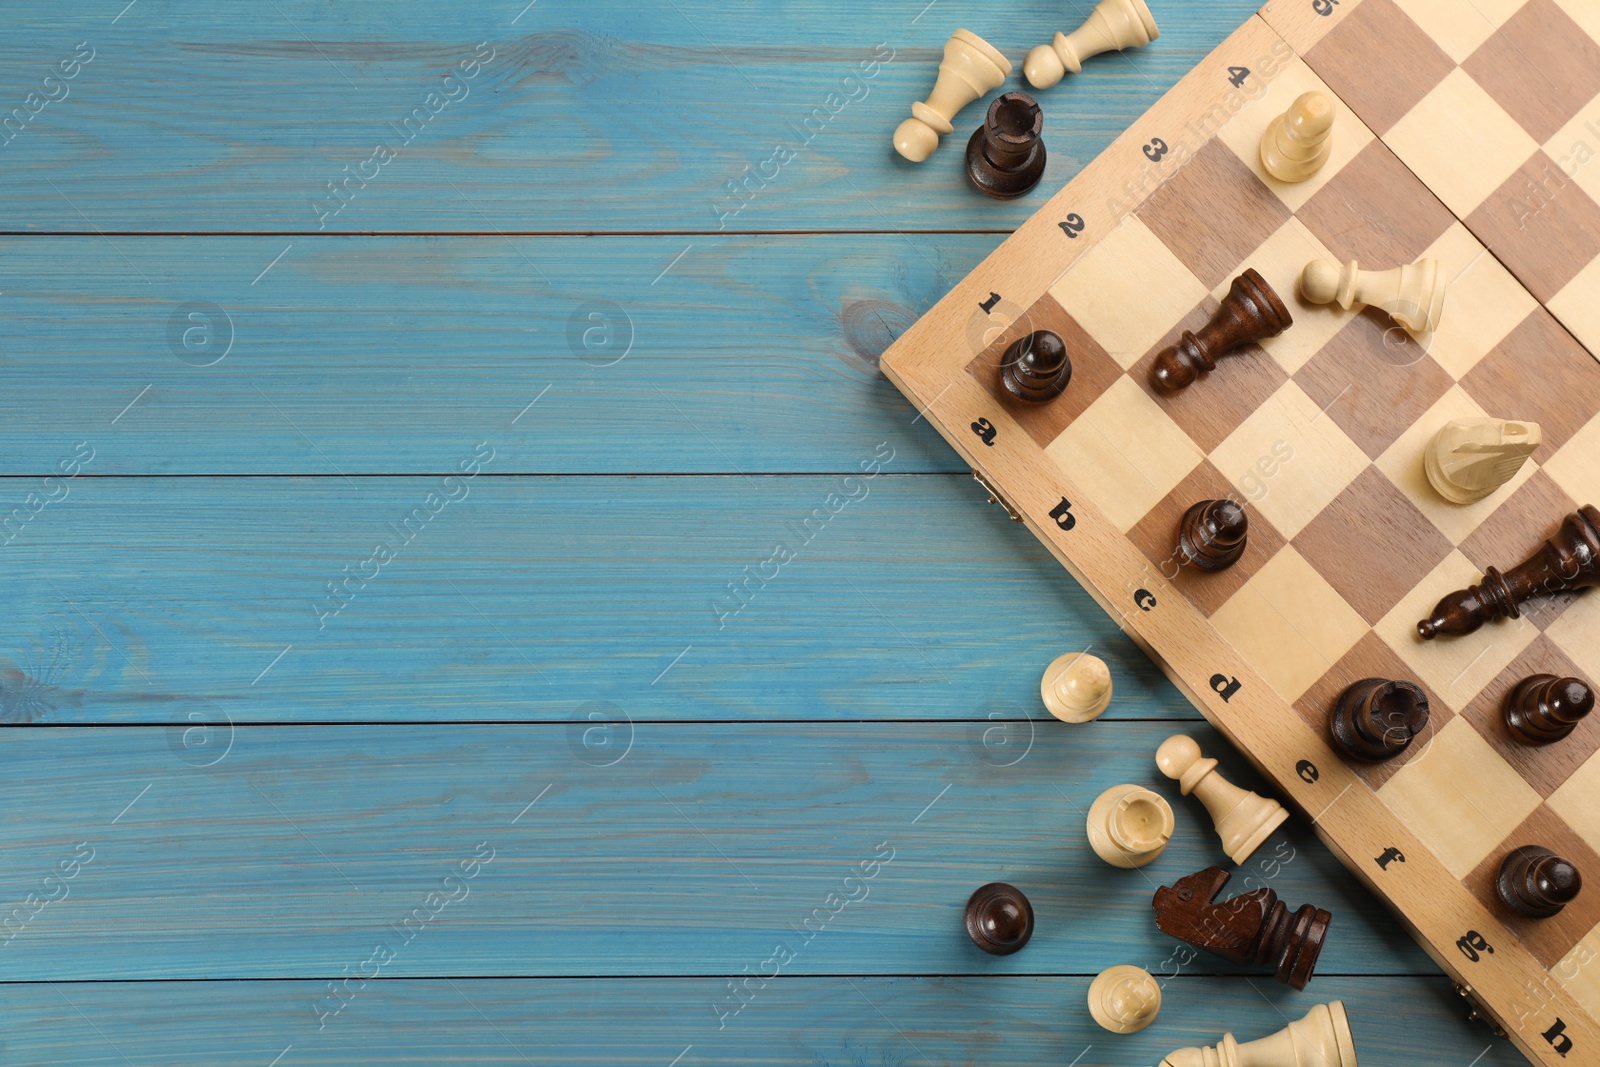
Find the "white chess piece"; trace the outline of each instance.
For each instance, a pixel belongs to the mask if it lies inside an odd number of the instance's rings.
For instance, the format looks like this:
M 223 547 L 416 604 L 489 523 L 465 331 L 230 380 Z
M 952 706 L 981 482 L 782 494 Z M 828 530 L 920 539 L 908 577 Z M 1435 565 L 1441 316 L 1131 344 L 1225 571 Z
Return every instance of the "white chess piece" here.
M 1313 1006 L 1307 1015 L 1268 1037 L 1241 1044 L 1228 1032 L 1215 1047 L 1178 1049 L 1162 1059 L 1160 1067 L 1358 1067 L 1355 1048 L 1347 1014 L 1341 1001 Z
M 1259 152 L 1263 166 L 1271 176 L 1281 181 L 1293 183 L 1307 180 L 1325 164 L 1331 153 L 1335 109 L 1332 99 L 1326 94 L 1313 91 L 1301 95 L 1293 102 L 1285 113 L 1273 119 L 1262 137 Z
M 1051 714 L 1062 721 L 1080 723 L 1095 719 L 1107 709 L 1112 698 L 1113 684 L 1109 668 L 1102 659 L 1085 653 L 1069 653 L 1054 660 L 1045 671 L 1041 681 L 1041 698 Z
M 1162 1000 L 1160 987 L 1151 974 L 1134 965 L 1116 965 L 1103 971 L 1091 982 L 1087 997 L 1090 1014 L 1101 1027 L 1118 1034 L 1130 1034 L 1143 1029 L 1157 1018 Z
M 1128 869 L 1144 866 L 1158 858 L 1167 846 L 1175 826 L 1173 811 L 1164 798 L 1150 790 L 1134 784 L 1112 786 L 1100 794 L 1090 807 L 1087 817 L 1087 836 L 1096 855 L 1112 866 Z
M 1361 270 L 1353 259 L 1343 268 L 1322 260 L 1312 261 L 1305 267 L 1300 280 L 1301 294 L 1310 302 L 1320 304 L 1335 302 L 1348 311 L 1357 302 L 1383 309 L 1403 326 L 1415 332 L 1433 332 L 1439 327 L 1448 280 L 1437 260 L 1423 259 L 1411 264 L 1381 272 Z
M 1156 764 L 1165 776 L 1179 781 L 1183 795 L 1194 794 L 1204 805 L 1213 819 L 1225 851 L 1235 864 L 1242 864 L 1288 817 L 1288 811 L 1278 802 L 1233 785 L 1216 772 L 1217 760 L 1203 757 L 1197 743 L 1187 735 L 1177 734 L 1165 739 L 1156 752 Z
M 1433 438 L 1424 453 L 1424 470 L 1431 485 L 1445 499 L 1457 504 L 1469 504 L 1485 498 L 1513 479 L 1528 458 L 1542 444 L 1542 431 L 1538 424 L 1489 418 L 1455 419 L 1445 424 Z
M 912 103 L 912 117 L 901 123 L 894 135 L 894 146 L 901 155 L 912 162 L 921 162 L 928 158 L 938 146 L 940 137 L 953 132 L 952 119 L 963 107 L 1001 85 L 1012 70 L 1012 65 L 999 50 L 968 30 L 958 28 L 946 44 L 935 87 L 926 102 Z
M 1159 37 L 1159 29 L 1144 0 L 1101 0 L 1085 23 L 1071 34 L 1056 33 L 1051 44 L 1037 46 L 1029 52 L 1024 62 L 1024 73 L 1031 85 L 1041 89 L 1056 85 L 1068 71 L 1075 74 L 1081 72 L 1083 60 L 1107 51 L 1145 46 Z

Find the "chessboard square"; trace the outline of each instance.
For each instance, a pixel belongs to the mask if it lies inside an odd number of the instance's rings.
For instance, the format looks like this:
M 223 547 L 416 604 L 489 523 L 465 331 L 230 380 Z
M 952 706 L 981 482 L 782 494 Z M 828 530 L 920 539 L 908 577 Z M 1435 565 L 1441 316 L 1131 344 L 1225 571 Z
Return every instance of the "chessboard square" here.
M 1364 269 L 1386 269 L 1414 261 L 1457 221 L 1447 208 L 1382 141 L 1373 141 L 1295 214 L 1332 253 L 1334 261 L 1342 265 L 1354 259 Z
M 1593 352 L 1600 352 L 1600 257 L 1596 257 L 1559 292 L 1547 302 L 1548 309 L 1586 346 Z
M 1595 414 L 1595 398 L 1600 396 L 1600 364 L 1545 309 L 1535 309 L 1461 380 L 1461 384 L 1488 414 L 1498 418 L 1535 422 L 1541 426 L 1544 442 L 1533 457 L 1543 464 L 1569 441 Z
M 1562 173 L 1557 163 L 1541 150 L 1531 156 L 1464 221 L 1536 298 L 1546 302 L 1560 292 L 1600 255 L 1600 204 Z
M 1600 167 L 1592 165 L 1600 154 L 1600 95 L 1596 95 L 1562 128 L 1545 141 L 1543 148 L 1546 154 L 1556 161 L 1563 174 L 1573 180 L 1588 192 L 1593 199 L 1600 203 Z M 1597 5 L 1597 18 L 1600 18 L 1600 5 Z
M 1381 136 L 1455 68 L 1451 58 L 1392 0 L 1366 0 L 1306 54 L 1305 60 L 1370 127 Z
M 1204 458 L 1186 434 L 1132 381 L 1125 377 L 1118 380 L 1044 450 L 1121 531 L 1127 532 Z
M 1210 289 L 1226 279 L 1228 270 L 1287 221 L 1291 212 L 1226 145 L 1215 139 L 1206 143 L 1179 171 L 1166 181 L 1137 209 L 1138 218 Z
M 1600 747 L 1600 719 L 1591 716 L 1580 722 L 1570 735 L 1558 742 L 1545 745 L 1529 745 L 1513 735 L 1505 720 L 1505 708 L 1508 698 L 1517 685 L 1532 675 L 1545 674 L 1560 678 L 1581 677 L 1581 672 L 1549 638 L 1541 636 L 1491 682 L 1462 713 L 1482 735 L 1536 792 L 1547 799 L 1572 776 Z
M 1257 507 L 1287 537 L 1292 538 L 1368 466 L 1368 456 L 1292 381 L 1288 381 L 1211 454 L 1212 463 L 1243 493 L 1259 479 L 1262 460 L 1277 460 L 1277 470 L 1264 489 L 1251 496 Z
M 1536 300 L 1461 222 L 1456 222 L 1422 255 L 1437 260 L 1450 280 L 1440 326 L 1433 334 L 1422 339 L 1429 355 L 1457 381 L 1465 375 L 1538 305 Z
M 1428 576 L 1414 586 L 1373 629 L 1415 672 L 1415 680 L 1440 700 L 1459 712 L 1495 677 L 1540 633 L 1527 619 L 1502 619 L 1490 622 L 1472 634 L 1423 640 L 1417 632 L 1417 621 L 1427 618 L 1439 601 L 1449 593 L 1480 583 L 1483 573 L 1459 550 L 1451 552 Z
M 1375 138 L 1375 134 L 1353 113 L 1337 102 L 1336 93 L 1296 56 L 1267 84 L 1266 91 L 1251 101 L 1231 120 L 1218 131 L 1217 137 L 1291 210 L 1297 210 L 1322 188 L 1349 162 Z M 1261 160 L 1260 147 L 1264 132 L 1274 119 L 1284 114 L 1295 99 L 1307 92 L 1322 92 L 1335 99 L 1337 111 L 1328 159 L 1317 172 L 1301 182 L 1283 182 L 1268 174 Z
M 1600 848 L 1600 803 L 1595 803 L 1600 794 L 1600 751 L 1590 755 L 1550 796 L 1547 803 L 1571 828 L 1588 842 Z
M 1585 33 L 1592 39 L 1600 41 L 1600 5 L 1596 5 L 1589 0 L 1557 0 L 1563 10 L 1576 21 Z
M 1600 641 L 1594 636 L 1600 633 L 1600 593 L 1591 590 L 1577 596 L 1561 617 L 1549 626 L 1545 634 L 1564 651 L 1584 672 L 1584 676 L 1594 683 L 1600 684 Z M 1600 835 L 1594 839 L 1600 843 Z
M 1208 289 L 1137 216 L 1128 216 L 1109 234 L 1085 254 L 1048 290 L 1062 308 L 1091 334 L 1124 370 L 1132 366 L 1177 322 L 1205 297 Z
M 1510 481 L 1482 500 L 1468 505 L 1455 504 L 1442 497 L 1429 482 L 1424 467 L 1425 451 L 1441 427 L 1452 420 L 1483 418 L 1488 416 L 1464 389 L 1456 384 L 1427 412 L 1410 425 L 1375 463 L 1388 479 L 1457 547 L 1539 469 L 1530 458 Z
M 1600 503 L 1600 415 L 1597 415 L 1567 441 L 1545 465 L 1547 474 L 1578 504 Z
M 1316 305 L 1306 301 L 1300 293 L 1298 280 L 1307 263 L 1319 259 L 1334 261 L 1337 257 L 1298 219 L 1293 218 L 1241 261 L 1230 273 L 1230 279 L 1247 268 L 1255 269 L 1284 302 L 1294 320 L 1293 326 L 1278 335 L 1258 343 L 1289 374 L 1295 373 L 1338 332 L 1354 312 L 1344 310 L 1336 304 Z M 1219 299 L 1225 293 L 1228 283 L 1223 283 L 1212 294 Z
M 1484 572 L 1491 565 L 1505 572 L 1529 558 L 1558 527 L 1564 518 L 1576 510 L 1579 505 L 1543 470 L 1535 473 L 1460 546 L 1461 552 Z M 1530 596 L 1519 604 L 1522 617 L 1540 630 L 1547 630 L 1564 612 L 1580 594 L 1569 591 L 1546 596 Z
M 1529 0 L 1461 66 L 1537 141 L 1545 141 L 1572 118 L 1581 107 L 1600 92 L 1600 44 L 1593 40 L 1552 0 Z
M 1460 63 L 1478 49 L 1526 0 L 1473 0 L 1468 5 L 1459 0 L 1394 0 L 1455 62 Z
M 1385 141 L 1408 167 L 1457 215 L 1465 219 L 1509 179 L 1518 168 L 1539 150 L 1539 144 L 1497 102 L 1463 70 L 1455 69 L 1385 135 Z M 1484 239 L 1493 248 L 1493 240 Z
M 1424 842 L 1455 878 L 1465 878 L 1540 804 L 1541 799 L 1466 721 L 1458 717 L 1445 724 L 1428 744 L 1378 790 L 1377 795 L 1396 816 Z
M 1285 701 L 1294 702 L 1331 668 L 1368 630 L 1366 624 L 1314 567 L 1290 546 L 1273 555 L 1243 587 L 1211 616 L 1211 623 Z
M 1540 845 L 1571 862 L 1583 876 L 1600 869 L 1600 855 L 1550 807 L 1542 804 L 1533 811 L 1462 880 L 1476 898 L 1494 903 L 1497 913 L 1519 943 L 1533 955 L 1545 969 L 1552 968 L 1573 949 L 1600 920 L 1600 896 L 1590 887 L 1554 916 L 1534 919 L 1516 915 L 1499 904 L 1494 884 L 1502 863 L 1515 848 L 1526 845 Z
M 1384 312 L 1370 307 L 1352 318 L 1293 379 L 1372 459 L 1382 455 L 1395 439 L 1439 400 L 1454 384 L 1450 376 L 1429 357 L 1426 348 Z
M 1579 1005 L 1593 1017 L 1600 1018 L 1600 966 L 1594 966 L 1596 959 L 1600 957 L 1600 923 L 1596 924 L 1550 972 Z

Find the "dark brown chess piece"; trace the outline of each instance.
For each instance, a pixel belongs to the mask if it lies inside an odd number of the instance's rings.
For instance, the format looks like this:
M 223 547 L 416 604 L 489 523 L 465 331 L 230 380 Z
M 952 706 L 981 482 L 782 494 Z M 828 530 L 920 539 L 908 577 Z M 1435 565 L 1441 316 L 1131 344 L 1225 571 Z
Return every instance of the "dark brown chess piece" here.
M 1233 962 L 1249 964 L 1273 963 L 1276 978 L 1298 990 L 1304 988 L 1311 978 L 1331 921 L 1331 914 L 1308 904 L 1291 913 L 1273 890 L 1264 886 L 1218 904 L 1212 901 L 1229 879 L 1228 872 L 1216 866 L 1179 879 L 1172 887 L 1161 886 L 1152 898 L 1159 928 L 1168 935 Z
M 1280 298 L 1254 269 L 1247 269 L 1233 281 L 1227 295 L 1209 322 L 1197 333 L 1185 331 L 1177 344 L 1161 351 L 1151 369 L 1151 383 L 1162 392 L 1175 393 L 1192 384 L 1199 374 L 1211 371 L 1219 358 L 1240 347 L 1279 335 L 1293 323 L 1292 317 Z
M 1525 743 L 1537 745 L 1549 744 L 1567 737 L 1594 708 L 1594 696 L 1590 687 L 1580 679 L 1558 677 L 1548 674 L 1534 674 L 1520 681 L 1508 696 L 1504 709 L 1505 721 L 1512 734 Z
M 1531 598 L 1578 590 L 1600 584 L 1600 510 L 1589 504 L 1566 518 L 1554 536 L 1545 542 L 1527 561 L 1503 574 L 1491 566 L 1481 584 L 1450 594 L 1440 601 L 1428 618 L 1418 623 L 1418 633 L 1426 640 L 1440 634 L 1462 635 L 1474 632 L 1486 622 L 1499 617 L 1519 618 L 1521 602 Z
M 1369 762 L 1387 761 L 1403 752 L 1426 726 L 1429 715 L 1429 701 L 1424 691 L 1412 682 L 1370 678 L 1356 682 L 1347 688 L 1338 699 L 1330 717 L 1330 729 L 1335 745 L 1349 757 Z
M 995 99 L 989 106 L 984 123 L 972 135 L 966 148 L 966 169 L 969 180 L 975 188 L 994 199 L 1014 199 L 1031 191 L 1040 181 L 1046 165 L 1046 150 L 1041 138 L 1042 112 L 1034 98 L 1020 92 L 1008 92 Z
M 1043 403 L 1060 395 L 1071 380 L 1072 364 L 1061 338 L 1050 330 L 1032 332 L 1011 344 L 1004 352 L 1001 363 L 1001 379 L 1004 386 L 1013 397 L 1028 403 Z
M 1012 885 L 1001 882 L 992 882 L 978 888 L 970 897 L 965 909 L 965 925 L 970 938 L 983 951 L 997 955 L 1008 955 L 1018 951 L 1026 945 L 1033 931 L 1034 916 L 1031 904 L 1023 893 Z
M 1582 890 L 1582 878 L 1575 866 L 1546 848 L 1538 846 L 1523 846 L 1512 850 L 1502 863 L 1496 881 L 1496 891 L 1502 902 L 1515 913 L 1530 918 L 1547 918 L 1556 914 Z
M 1232 566 L 1242 555 L 1247 545 L 1248 519 L 1244 510 L 1235 500 L 1202 500 L 1187 509 L 1180 523 L 1177 548 L 1180 554 L 1188 563 L 1208 572 L 1220 571 Z

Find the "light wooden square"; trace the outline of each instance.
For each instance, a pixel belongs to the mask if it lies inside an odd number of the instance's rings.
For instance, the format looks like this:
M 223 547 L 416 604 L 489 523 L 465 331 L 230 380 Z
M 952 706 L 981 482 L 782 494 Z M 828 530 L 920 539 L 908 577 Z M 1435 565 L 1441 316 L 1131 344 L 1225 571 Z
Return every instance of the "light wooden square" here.
M 1540 796 L 1476 731 L 1468 719 L 1458 716 L 1451 719 L 1378 790 L 1378 796 L 1431 850 L 1455 877 L 1464 878 L 1540 804 Z
M 1207 295 L 1204 285 L 1136 216 L 1130 216 L 1073 265 L 1050 289 L 1051 296 L 1126 370 L 1135 364 Z
M 1362 619 L 1293 547 L 1284 547 L 1212 616 L 1212 623 L 1286 701 L 1296 701 L 1366 634 L 1368 627 Z
M 1174 421 L 1131 379 L 1124 375 L 1050 443 L 1045 451 L 1123 533 L 1128 531 L 1203 460 L 1202 452 Z
M 1482 88 L 1463 70 L 1455 69 L 1384 136 L 1389 148 L 1460 218 L 1471 214 L 1540 148 L 1530 135 Z
M 1578 504 L 1600 504 L 1600 416 L 1596 416 L 1568 440 L 1555 455 L 1546 462 L 1545 467 L 1552 479 Z
M 1438 260 L 1450 279 L 1439 330 L 1419 338 L 1432 358 L 1458 381 L 1535 309 L 1538 302 L 1460 222 L 1455 222 L 1423 255 Z
M 1596 257 L 1570 282 L 1548 302 L 1548 308 L 1576 338 L 1593 352 L 1600 352 L 1600 257 Z M 1591 166 L 1600 171 L 1600 159 Z
M 1464 61 L 1493 35 L 1527 0 L 1399 0 L 1395 3 L 1458 64 Z
M 1512 480 L 1485 499 L 1469 505 L 1457 505 L 1446 500 L 1434 490 L 1424 471 L 1425 450 L 1441 426 L 1455 419 L 1482 418 L 1488 415 L 1459 385 L 1452 387 L 1429 411 L 1411 425 L 1374 463 L 1456 547 L 1462 544 L 1504 501 L 1530 478 L 1539 467 L 1530 457 Z
M 1243 493 L 1246 483 L 1255 486 L 1259 480 L 1257 464 L 1263 457 L 1278 458 L 1278 473 L 1268 482 L 1266 492 L 1248 497 L 1286 538 L 1293 538 L 1368 466 L 1368 456 L 1292 381 L 1285 383 L 1211 454 L 1212 463 Z M 1281 460 L 1282 445 L 1293 449 L 1292 459 Z
M 1556 0 L 1557 6 L 1582 27 L 1591 38 L 1600 41 L 1600 7 L 1591 0 Z
M 1297 56 L 1268 84 L 1266 92 L 1248 104 L 1218 132 L 1218 137 L 1292 210 L 1297 210 L 1330 181 L 1340 169 L 1373 140 L 1375 135 L 1358 117 L 1340 103 L 1337 95 Z M 1273 119 L 1284 113 L 1298 96 L 1311 91 L 1323 92 L 1334 100 L 1337 110 L 1329 159 L 1317 173 L 1303 182 L 1287 183 L 1271 177 L 1261 163 L 1259 147 L 1263 134 Z
M 1570 657 L 1592 682 L 1600 683 L 1600 642 L 1595 635 L 1600 635 L 1600 591 L 1590 590 L 1579 596 L 1547 630 L 1547 636 Z
M 1495 620 L 1469 635 L 1440 637 L 1424 642 L 1415 628 L 1444 596 L 1482 581 L 1482 572 L 1457 549 L 1447 556 L 1432 573 L 1409 592 L 1373 630 L 1416 672 L 1416 680 L 1457 711 L 1465 708 L 1477 694 L 1535 639 L 1539 631 L 1525 618 Z
M 1574 181 L 1596 201 L 1600 203 L 1600 94 L 1579 110 L 1572 120 L 1548 140 L 1543 147 L 1546 153 L 1561 169 L 1564 176 Z M 1600 22 L 1600 5 L 1596 5 L 1596 19 Z
M 1360 308 L 1346 311 L 1335 304 L 1322 306 L 1309 304 L 1298 296 L 1298 279 L 1308 262 L 1319 258 L 1336 262 L 1336 258 L 1298 218 L 1291 218 L 1237 266 L 1212 294 L 1220 301 L 1226 294 L 1233 278 L 1247 267 L 1257 270 L 1289 308 L 1294 319 L 1293 326 L 1260 345 L 1292 376 L 1321 349 Z
M 1549 972 L 1578 1003 L 1592 1016 L 1600 1018 L 1600 925 L 1596 925 Z
M 1548 798 L 1547 804 L 1568 826 L 1592 847 L 1600 852 L 1600 804 L 1596 800 L 1600 795 L 1600 750 L 1593 754 L 1559 787 Z

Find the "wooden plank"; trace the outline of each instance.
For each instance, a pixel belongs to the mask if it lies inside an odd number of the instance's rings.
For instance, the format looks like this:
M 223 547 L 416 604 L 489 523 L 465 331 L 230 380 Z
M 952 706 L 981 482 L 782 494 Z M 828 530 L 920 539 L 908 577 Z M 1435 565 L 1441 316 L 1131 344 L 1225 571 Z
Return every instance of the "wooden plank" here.
M 577 7 L 440 5 L 416 1 L 336 12 L 313 0 L 179 12 L 149 0 L 114 21 L 104 12 L 18 13 L 0 47 L 0 99 L 8 111 L 52 93 L 62 99 L 29 107 L 0 138 L 0 168 L 7 185 L 0 230 L 141 231 L 523 231 L 1008 229 L 1031 213 L 1027 203 L 995 204 L 973 194 L 960 174 L 958 143 L 915 171 L 890 151 L 890 132 L 931 89 L 942 44 L 958 24 L 984 35 L 1014 59 L 1018 88 L 1025 51 L 1084 18 L 1092 5 L 1027 0 L 994 10 L 967 3 L 928 14 L 831 2 L 788 8 L 734 3 L 711 13 L 606 0 Z M 1045 181 L 1064 182 L 1255 8 L 1255 0 L 1166 5 L 1160 41 L 1141 53 L 1100 58 L 1069 86 L 1044 96 L 1053 159 Z M 327 220 L 330 184 L 355 174 L 344 210 Z M 80 52 L 94 55 L 71 80 L 41 81 Z M 452 66 L 493 53 L 473 77 L 444 82 Z M 957 120 L 969 132 L 982 118 L 975 106 Z M 787 164 L 773 158 L 779 141 L 797 153 Z M 373 155 L 379 142 L 395 153 L 387 162 Z M 754 176 L 735 197 L 728 184 Z
M 14 920 L 0 960 L 0 981 L 323 977 L 356 972 L 383 942 L 386 977 L 720 975 L 756 971 L 782 937 L 796 942 L 790 974 L 1094 973 L 1114 961 L 1159 969 L 1177 945 L 1156 929 L 1148 901 L 1157 884 L 1223 860 L 1209 817 L 1158 774 L 1151 754 L 1173 726 L 1149 721 L 1016 731 L 1008 748 L 984 741 L 992 723 L 636 724 L 617 761 L 603 767 L 568 725 L 242 727 L 204 747 L 183 744 L 182 729 L 18 727 L 7 732 L 6 902 L 36 892 L 60 898 Z M 1421 953 L 1297 820 L 1234 875 L 1238 890 L 1270 884 L 1293 906 L 1312 901 L 1337 916 L 1318 968 L 1322 974 L 1433 973 Z M 1119 871 L 1093 857 L 1082 828 L 1088 804 L 1106 787 L 1138 781 L 1173 797 L 1179 827 L 1164 857 L 1144 870 Z M 970 890 L 993 879 L 1010 880 L 1030 895 L 1039 922 L 1027 951 L 1002 959 L 984 957 L 966 940 L 959 917 Z M 1239 783 L 1256 782 L 1209 728 L 1190 726 Z M 51 884 L 45 876 L 78 853 L 75 877 Z M 1228 973 L 1230 965 L 1207 958 L 1190 969 Z
M 442 1063 L 490 1066 L 524 1062 L 549 1067 L 585 1067 L 600 1063 L 645 1067 L 766 1064 L 804 1067 L 820 1063 L 965 1064 L 1023 1067 L 1052 1063 L 1152 1063 L 1179 1046 L 1216 1043 L 1225 1027 L 1243 1041 L 1273 1032 L 1317 1002 L 1339 998 L 1345 1003 L 1362 1063 L 1472 1063 L 1477 1067 L 1511 1067 L 1522 1062 L 1510 1045 L 1459 1021 L 1459 1000 L 1442 979 L 1320 978 L 1315 998 L 1236 979 L 1183 976 L 1166 982 L 1162 1012 L 1150 1029 L 1120 1037 L 1095 1027 L 1083 1006 L 1089 979 L 970 976 L 947 978 L 780 978 L 753 995 L 748 1008 L 720 1028 L 711 1006 L 728 993 L 721 979 L 574 981 L 384 981 L 371 983 L 319 1032 L 310 1004 L 327 989 L 315 982 L 23 984 L 7 987 L 7 1052 L 15 1061 L 38 1067 L 127 1067 L 128 1062 L 215 1067 L 262 1067 L 281 1053 L 284 1067 Z M 1394 1024 L 1395 1004 L 1404 1004 L 1404 1026 Z

